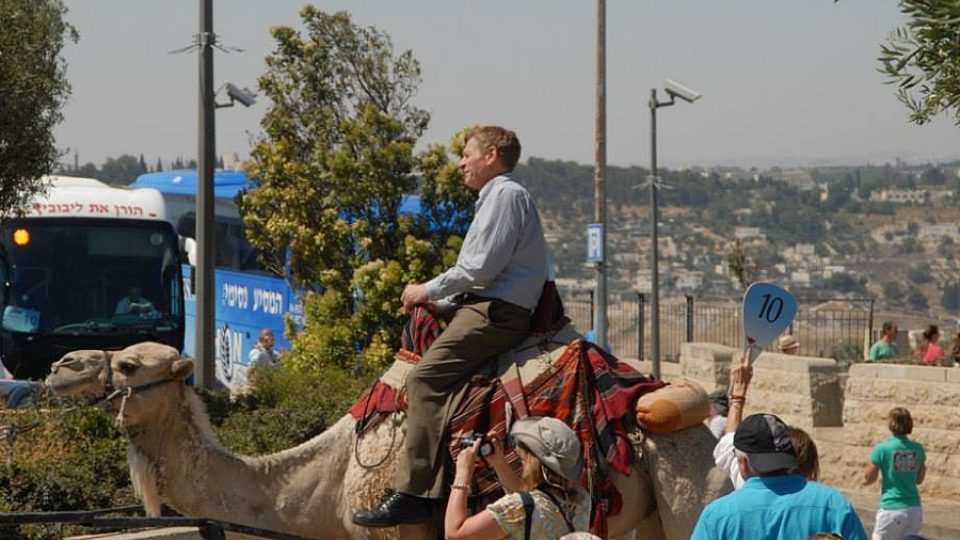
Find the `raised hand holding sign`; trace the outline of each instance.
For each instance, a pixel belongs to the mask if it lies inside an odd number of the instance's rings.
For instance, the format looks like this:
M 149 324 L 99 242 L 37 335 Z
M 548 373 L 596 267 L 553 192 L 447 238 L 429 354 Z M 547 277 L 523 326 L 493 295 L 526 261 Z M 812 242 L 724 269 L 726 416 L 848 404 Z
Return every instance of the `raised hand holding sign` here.
M 788 328 L 796 315 L 797 305 L 794 296 L 780 287 L 764 282 L 755 282 L 749 286 L 744 296 L 742 309 L 744 333 L 746 346 L 751 351 L 750 358 L 751 363 L 755 360 L 762 350 Z

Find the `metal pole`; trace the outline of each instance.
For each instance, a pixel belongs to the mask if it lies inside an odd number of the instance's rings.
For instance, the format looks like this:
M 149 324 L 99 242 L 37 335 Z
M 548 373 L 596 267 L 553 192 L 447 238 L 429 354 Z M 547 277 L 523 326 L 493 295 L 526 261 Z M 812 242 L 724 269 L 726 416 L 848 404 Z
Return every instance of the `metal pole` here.
M 589 302 L 590 316 L 590 320 L 593 321 L 595 317 L 595 293 L 592 288 L 589 292 Z M 595 338 L 596 340 L 596 335 Z
M 215 296 L 213 231 L 214 227 L 214 197 L 213 188 L 215 153 L 215 136 L 213 66 L 213 47 L 216 39 L 213 30 L 213 0 L 200 0 L 200 26 L 199 105 L 197 189 L 197 229 L 198 255 L 196 273 L 196 333 L 195 337 L 196 359 L 198 365 L 196 382 L 199 387 L 213 388 L 215 378 L 214 365 L 214 304 Z
M 685 342 L 693 342 L 694 338 L 694 297 L 688 294 L 686 297 L 686 329 Z
M 638 360 L 643 362 L 644 344 L 645 318 L 644 316 L 645 302 L 645 297 L 643 293 L 638 293 Z
M 651 168 L 650 191 L 651 219 L 651 345 L 652 374 L 657 379 L 661 379 L 660 361 L 659 307 L 658 240 L 657 179 L 656 111 L 658 106 L 656 89 L 652 89 L 649 105 L 651 114 Z
M 595 172 L 594 181 L 595 223 L 601 223 L 600 242 L 604 260 L 596 263 L 596 274 L 597 308 L 594 320 L 595 342 L 603 348 L 607 349 L 607 324 L 606 227 L 606 99 L 605 85 L 606 81 L 605 40 L 605 0 L 597 0 L 596 86 L 595 149 Z

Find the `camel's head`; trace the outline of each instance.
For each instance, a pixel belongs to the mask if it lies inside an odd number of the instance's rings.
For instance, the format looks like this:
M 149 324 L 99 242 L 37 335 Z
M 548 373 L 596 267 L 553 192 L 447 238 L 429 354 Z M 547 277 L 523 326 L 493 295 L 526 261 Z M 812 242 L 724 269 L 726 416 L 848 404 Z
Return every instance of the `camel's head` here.
M 111 361 L 113 385 L 119 396 L 126 396 L 121 412 L 124 423 L 137 423 L 138 419 L 150 414 L 160 406 L 159 400 L 163 394 L 161 389 L 172 387 L 174 383 L 181 386 L 183 381 L 193 370 L 193 360 L 180 358 L 179 352 L 174 347 L 152 342 L 146 342 L 133 345 L 112 354 Z
M 111 353 L 107 351 L 95 350 L 77 350 L 66 354 L 59 360 L 52 364 L 51 372 L 46 381 L 53 394 L 58 397 L 69 396 L 79 396 L 92 403 L 103 399 L 108 393 L 109 378 L 108 365 Z

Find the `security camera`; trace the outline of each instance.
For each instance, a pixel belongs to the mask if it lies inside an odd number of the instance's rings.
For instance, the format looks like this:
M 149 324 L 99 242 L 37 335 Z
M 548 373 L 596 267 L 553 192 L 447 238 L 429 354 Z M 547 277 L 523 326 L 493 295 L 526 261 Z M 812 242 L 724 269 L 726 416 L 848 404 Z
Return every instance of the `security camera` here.
M 242 89 L 233 84 L 228 82 L 225 86 L 228 95 L 232 100 L 240 102 L 244 106 L 249 107 L 255 103 L 256 94 L 251 90 L 244 88 Z
M 699 93 L 674 81 L 667 79 L 665 82 L 665 91 L 672 97 L 677 97 L 691 103 L 703 96 Z

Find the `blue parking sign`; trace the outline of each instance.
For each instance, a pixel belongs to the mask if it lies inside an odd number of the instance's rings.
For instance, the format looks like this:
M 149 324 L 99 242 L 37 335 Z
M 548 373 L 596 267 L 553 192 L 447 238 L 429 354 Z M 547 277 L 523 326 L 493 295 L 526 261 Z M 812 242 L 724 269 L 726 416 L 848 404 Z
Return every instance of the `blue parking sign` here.
M 604 262 L 603 237 L 603 225 L 598 223 L 587 224 L 587 262 Z

